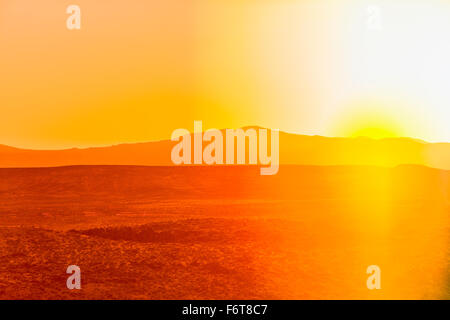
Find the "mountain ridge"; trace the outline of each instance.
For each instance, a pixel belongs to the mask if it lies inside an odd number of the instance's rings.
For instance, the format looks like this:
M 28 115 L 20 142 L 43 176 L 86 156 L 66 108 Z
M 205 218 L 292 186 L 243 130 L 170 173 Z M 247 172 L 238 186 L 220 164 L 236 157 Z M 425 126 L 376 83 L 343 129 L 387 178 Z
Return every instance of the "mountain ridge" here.
M 280 164 L 319 165 L 370 165 L 393 166 L 405 164 L 423 165 L 435 168 L 450 170 L 450 143 L 442 142 L 433 143 L 407 137 L 374 139 L 367 137 L 328 137 L 317 135 L 302 135 L 280 131 Z M 25 149 L 0 144 L 0 167 L 49 167 L 71 165 L 148 165 L 153 166 L 158 165 L 169 166 L 173 165 L 170 157 L 171 149 L 179 142 L 168 140 L 160 140 L 146 142 L 124 143 L 106 146 L 49 150 Z M 258 126 L 246 126 L 241 129 L 265 129 Z M 203 147 L 209 143 L 203 141 Z M 219 131 L 224 132 L 226 128 Z

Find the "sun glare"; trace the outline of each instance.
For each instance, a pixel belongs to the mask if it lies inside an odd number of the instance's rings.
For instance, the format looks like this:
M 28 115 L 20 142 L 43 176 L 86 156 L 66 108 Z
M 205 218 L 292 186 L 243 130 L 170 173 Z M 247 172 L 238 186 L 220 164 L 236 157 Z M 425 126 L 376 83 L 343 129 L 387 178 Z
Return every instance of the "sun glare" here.
M 352 137 L 368 137 L 376 139 L 386 138 L 393 137 L 397 137 L 398 135 L 393 131 L 388 128 L 383 128 L 381 124 L 380 126 L 373 126 L 363 127 L 359 129 L 358 129 L 351 134 Z
M 409 127 L 409 122 L 406 118 L 400 117 L 398 113 L 394 112 L 395 108 L 389 108 L 390 104 L 396 104 L 395 102 L 387 103 L 383 103 L 371 101 L 359 101 L 348 108 L 346 112 L 338 116 L 331 134 L 335 136 L 348 137 L 366 137 L 376 139 L 399 137 L 406 137 L 410 135 L 412 130 Z

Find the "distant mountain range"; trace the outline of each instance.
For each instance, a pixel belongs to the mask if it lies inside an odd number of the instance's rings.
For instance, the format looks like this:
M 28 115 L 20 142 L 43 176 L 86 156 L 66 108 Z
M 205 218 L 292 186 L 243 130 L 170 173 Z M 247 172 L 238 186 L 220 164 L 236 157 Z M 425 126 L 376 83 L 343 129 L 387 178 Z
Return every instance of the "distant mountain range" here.
M 450 143 L 429 143 L 419 140 L 407 138 L 397 138 L 375 139 L 362 137 L 358 138 L 337 138 L 301 135 L 280 132 L 279 144 L 280 148 L 279 155 L 281 164 L 316 165 L 369 165 L 394 166 L 405 164 L 423 165 L 436 168 L 450 170 Z M 29 150 L 0 145 L 0 167 L 46 167 L 76 165 L 129 165 L 172 166 L 171 151 L 176 142 L 166 140 L 160 141 L 141 143 L 121 144 L 107 147 L 79 148 L 56 150 Z M 204 142 L 203 147 L 209 143 Z

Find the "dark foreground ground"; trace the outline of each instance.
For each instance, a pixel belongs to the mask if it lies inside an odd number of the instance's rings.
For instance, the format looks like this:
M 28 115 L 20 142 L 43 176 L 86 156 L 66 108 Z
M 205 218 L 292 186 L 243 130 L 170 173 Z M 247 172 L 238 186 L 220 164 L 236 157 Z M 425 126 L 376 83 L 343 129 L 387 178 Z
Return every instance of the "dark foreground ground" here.
M 0 169 L 0 299 L 251 299 L 450 298 L 449 246 L 449 172 L 415 166 L 403 166 L 391 169 L 371 167 L 331 167 L 283 166 L 276 176 L 260 176 L 258 167 L 143 167 L 121 166 L 77 166 L 73 167 L 25 169 Z M 81 267 L 82 290 L 68 290 L 66 286 L 66 267 L 73 264 Z M 366 269 L 370 265 L 378 265 L 382 270 L 381 290 L 368 290 Z

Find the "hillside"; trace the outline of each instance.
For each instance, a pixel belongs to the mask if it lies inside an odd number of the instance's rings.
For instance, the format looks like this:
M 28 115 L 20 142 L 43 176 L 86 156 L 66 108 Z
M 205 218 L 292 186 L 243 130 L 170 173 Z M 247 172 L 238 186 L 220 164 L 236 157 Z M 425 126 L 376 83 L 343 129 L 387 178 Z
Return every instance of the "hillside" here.
M 370 165 L 393 166 L 404 164 L 415 164 L 450 170 L 450 143 L 427 143 L 422 141 L 405 138 L 394 138 L 377 140 L 368 138 L 333 138 L 318 136 L 299 135 L 280 132 L 280 164 L 310 165 Z M 170 157 L 172 148 L 177 142 L 167 140 L 153 142 L 115 145 L 115 146 L 80 149 L 50 150 L 30 150 L 14 148 L 0 145 L 0 167 L 45 167 L 75 165 L 135 165 L 158 166 L 169 166 L 173 165 Z

